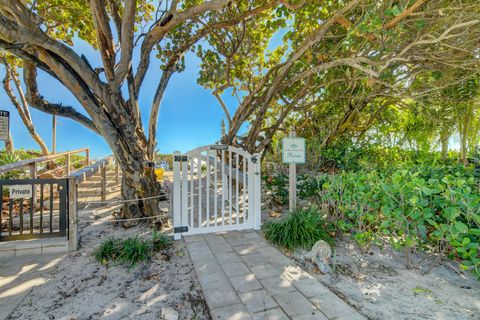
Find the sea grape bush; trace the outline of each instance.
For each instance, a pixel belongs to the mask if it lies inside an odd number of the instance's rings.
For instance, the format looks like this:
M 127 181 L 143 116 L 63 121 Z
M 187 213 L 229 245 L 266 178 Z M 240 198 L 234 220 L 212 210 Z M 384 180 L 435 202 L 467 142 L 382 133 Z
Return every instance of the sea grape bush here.
M 318 203 L 323 209 L 328 211 L 331 220 L 340 232 L 351 232 L 356 240 L 361 244 L 366 244 L 371 241 L 383 238 L 389 239 L 395 247 L 404 249 L 408 264 L 410 263 L 409 254 L 412 250 L 423 249 L 435 251 L 460 261 L 463 269 L 470 270 L 480 278 L 480 198 L 478 181 L 474 168 L 460 168 L 449 170 L 426 169 L 420 166 L 409 170 L 397 170 L 386 174 L 379 172 L 346 172 L 328 176 L 328 181 L 324 183 Z

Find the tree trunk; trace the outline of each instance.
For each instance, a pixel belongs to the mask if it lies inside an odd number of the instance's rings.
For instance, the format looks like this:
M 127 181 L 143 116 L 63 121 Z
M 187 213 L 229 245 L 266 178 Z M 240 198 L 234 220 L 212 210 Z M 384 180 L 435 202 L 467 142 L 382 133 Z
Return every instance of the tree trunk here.
M 121 125 L 113 126 L 106 125 L 99 128 L 103 136 L 109 145 L 122 171 L 122 198 L 126 201 L 122 209 L 122 218 L 134 218 L 154 216 L 159 214 L 158 204 L 161 193 L 161 186 L 156 180 L 153 163 L 148 157 L 146 140 L 138 139 L 137 132 L 127 121 Z
M 443 130 L 440 137 L 441 147 L 441 156 L 444 160 L 448 158 L 448 150 L 449 136 L 448 132 L 444 131 Z

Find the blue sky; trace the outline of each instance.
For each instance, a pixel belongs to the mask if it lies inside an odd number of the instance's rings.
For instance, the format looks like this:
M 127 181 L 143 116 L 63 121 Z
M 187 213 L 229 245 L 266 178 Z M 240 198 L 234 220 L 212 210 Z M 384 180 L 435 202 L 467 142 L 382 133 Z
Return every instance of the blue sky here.
M 163 153 L 170 153 L 176 150 L 185 152 L 198 146 L 214 143 L 220 138 L 220 125 L 224 114 L 218 103 L 209 91 L 196 84 L 200 61 L 195 55 L 190 53 L 186 58 L 186 71 L 173 76 L 167 89 L 160 109 L 157 136 L 159 150 Z M 57 117 L 57 152 L 90 146 L 92 157 L 99 158 L 112 153 L 103 138 L 73 121 L 65 118 Z M 25 128 L 18 114 L 4 91 L 0 89 L 0 109 L 11 111 L 11 134 L 16 148 L 38 149 Z M 41 94 L 52 102 L 59 102 L 65 105 L 75 106 L 79 111 L 84 111 L 74 97 L 58 82 L 44 73 L 39 73 L 39 85 Z M 145 126 L 148 122 L 148 116 L 152 99 L 161 73 L 158 61 L 152 59 L 152 63 L 144 83 L 139 101 Z M 47 144 L 51 149 L 51 116 L 31 108 L 32 117 L 38 131 Z M 97 52 L 80 40 L 75 43 L 75 52 L 83 54 L 88 58 L 93 67 L 99 66 L 101 62 Z M 233 98 L 225 97 L 230 109 L 234 109 L 236 105 Z M 138 58 L 134 56 L 134 65 L 138 64 Z M 0 78 L 4 77 L 3 70 L 0 70 Z

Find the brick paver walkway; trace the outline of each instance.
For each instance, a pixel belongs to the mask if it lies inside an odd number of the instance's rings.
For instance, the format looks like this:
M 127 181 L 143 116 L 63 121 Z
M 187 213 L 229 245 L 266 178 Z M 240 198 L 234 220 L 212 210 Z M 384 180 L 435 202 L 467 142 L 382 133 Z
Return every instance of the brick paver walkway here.
M 311 276 L 296 265 L 288 258 L 265 241 L 256 231 L 244 231 L 219 234 L 196 235 L 184 237 L 195 268 L 198 278 L 214 320 L 242 320 L 246 319 L 263 320 L 280 320 L 287 319 L 304 320 L 308 319 L 325 320 L 357 320 L 365 318 L 349 306 Z

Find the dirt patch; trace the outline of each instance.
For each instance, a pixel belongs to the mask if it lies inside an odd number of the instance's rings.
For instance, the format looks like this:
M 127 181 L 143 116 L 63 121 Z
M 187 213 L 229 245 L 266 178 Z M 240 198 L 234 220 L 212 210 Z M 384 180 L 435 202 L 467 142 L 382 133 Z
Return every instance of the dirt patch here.
M 407 319 L 476 320 L 480 319 L 480 281 L 475 280 L 468 272 L 462 272 L 454 262 L 445 260 L 431 270 L 429 274 L 424 274 L 425 267 L 421 268 L 421 262 L 417 268 L 407 269 L 401 252 L 395 250 L 388 246 L 379 247 L 374 245 L 367 250 L 363 250 L 351 240 L 343 240 L 336 243 L 336 256 L 335 271 L 325 275 L 318 274 L 311 266 L 303 264 L 303 266 L 334 292 L 370 319 Z M 428 266 L 428 262 L 436 260 L 432 255 L 418 253 L 414 258 L 417 262 L 421 261 Z M 298 259 L 299 255 L 295 254 L 297 261 L 302 264 Z
M 158 253 L 148 264 L 139 266 L 130 271 L 121 266 L 115 265 L 104 266 L 97 263 L 90 255 L 102 240 L 111 237 L 124 238 L 137 235 L 148 237 L 150 229 L 143 225 L 125 230 L 121 227 L 106 222 L 111 220 L 111 212 L 105 211 L 95 211 L 83 212 L 80 219 L 96 219 L 81 226 L 81 249 L 68 255 L 55 267 L 50 270 L 45 284 L 34 289 L 22 302 L 10 317 L 12 319 L 95 319 L 100 318 L 123 319 L 160 319 L 162 307 L 170 307 L 178 311 L 181 319 L 211 319 L 210 315 L 183 240 L 175 242 L 173 248 Z

